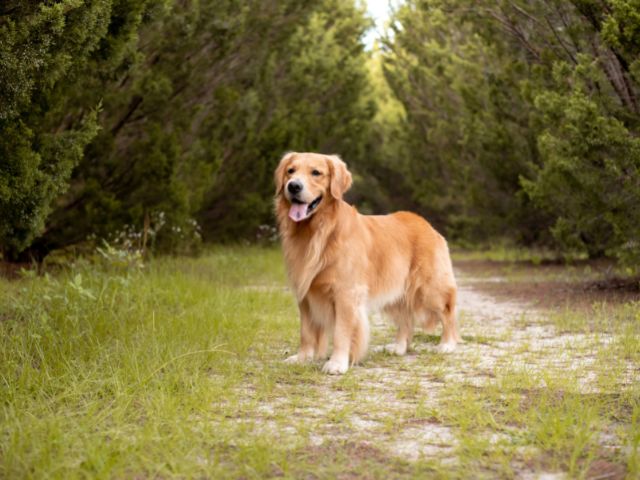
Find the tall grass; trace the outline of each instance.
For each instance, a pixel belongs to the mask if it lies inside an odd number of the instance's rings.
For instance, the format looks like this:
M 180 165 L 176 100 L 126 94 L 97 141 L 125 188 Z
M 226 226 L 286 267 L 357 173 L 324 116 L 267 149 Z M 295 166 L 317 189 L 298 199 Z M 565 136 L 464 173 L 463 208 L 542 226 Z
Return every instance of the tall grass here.
M 101 264 L 81 262 L 55 275 L 40 277 L 26 275 L 20 280 L 0 283 L 0 477 L 89 477 L 178 474 L 185 476 L 215 473 L 220 464 L 215 461 L 217 443 L 227 445 L 238 423 L 223 419 L 235 417 L 236 387 L 273 352 L 266 346 L 295 337 L 296 313 L 290 294 L 283 290 L 284 275 L 278 251 L 258 249 L 220 249 L 201 259 L 158 259 L 143 267 L 108 256 Z

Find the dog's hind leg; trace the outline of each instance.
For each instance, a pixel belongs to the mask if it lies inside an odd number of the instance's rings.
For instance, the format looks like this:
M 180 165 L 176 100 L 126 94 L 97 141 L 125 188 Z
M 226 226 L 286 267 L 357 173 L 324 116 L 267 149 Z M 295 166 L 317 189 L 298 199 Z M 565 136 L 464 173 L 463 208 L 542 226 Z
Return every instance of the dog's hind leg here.
M 385 310 L 390 316 L 396 325 L 397 326 L 396 339 L 395 343 L 385 345 L 384 350 L 399 356 L 405 355 L 413 337 L 414 325 L 414 321 L 413 317 L 406 306 L 402 305 L 395 305 Z
M 445 300 L 444 304 L 436 313 L 442 322 L 443 330 L 439 347 L 439 350 L 444 353 L 452 352 L 455 348 L 457 343 L 462 341 L 458 329 L 456 318 L 456 290 L 453 286 L 445 295 Z
M 439 316 L 430 311 L 426 311 L 419 317 L 420 321 L 419 326 L 423 329 L 426 334 L 432 334 L 436 333 L 437 328 L 440 323 Z

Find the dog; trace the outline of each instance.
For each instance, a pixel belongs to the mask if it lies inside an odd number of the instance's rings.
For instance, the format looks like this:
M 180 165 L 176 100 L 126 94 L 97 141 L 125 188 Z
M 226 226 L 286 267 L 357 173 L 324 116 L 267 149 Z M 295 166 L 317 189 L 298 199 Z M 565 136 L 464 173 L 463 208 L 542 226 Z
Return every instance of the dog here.
M 275 172 L 275 210 L 288 274 L 298 303 L 300 318 L 300 346 L 298 352 L 285 360 L 292 364 L 327 358 L 329 336 L 332 335 L 333 350 L 321 371 L 330 374 L 342 374 L 366 355 L 369 339 L 368 311 L 382 310 L 392 318 L 397 328 L 395 343 L 385 346 L 386 351 L 403 356 L 410 345 L 415 325 L 431 331 L 441 322 L 442 333 L 439 349 L 443 352 L 453 351 L 460 340 L 455 313 L 457 288 L 446 240 L 423 218 L 411 212 L 398 212 L 387 215 L 363 215 L 343 200 L 343 195 L 352 185 L 352 177 L 345 163 L 336 155 L 290 152 L 283 156 Z

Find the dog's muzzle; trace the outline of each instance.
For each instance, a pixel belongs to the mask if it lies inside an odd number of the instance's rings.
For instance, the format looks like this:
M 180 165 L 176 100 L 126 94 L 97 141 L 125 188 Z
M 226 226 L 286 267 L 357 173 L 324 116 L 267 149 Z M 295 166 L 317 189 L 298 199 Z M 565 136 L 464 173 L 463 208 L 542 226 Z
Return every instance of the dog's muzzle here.
M 322 199 L 322 194 L 309 203 L 305 203 L 294 198 L 291 201 L 291 205 L 289 211 L 289 218 L 295 222 L 299 222 L 304 220 L 310 217 L 314 212 L 317 207 L 320 203 Z

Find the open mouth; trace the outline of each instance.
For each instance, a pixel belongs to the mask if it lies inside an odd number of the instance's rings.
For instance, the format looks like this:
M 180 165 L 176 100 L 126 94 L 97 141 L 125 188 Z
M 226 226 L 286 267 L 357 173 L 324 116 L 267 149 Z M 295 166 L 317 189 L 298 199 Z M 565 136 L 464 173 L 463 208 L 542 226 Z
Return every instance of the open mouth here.
M 302 221 L 310 217 L 311 215 L 320 203 L 322 199 L 322 195 L 320 195 L 310 203 L 305 203 L 295 198 L 291 200 L 291 206 L 289 212 L 289 216 L 293 221 L 298 222 Z

